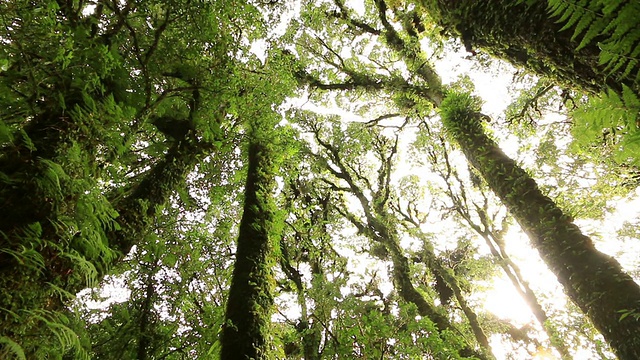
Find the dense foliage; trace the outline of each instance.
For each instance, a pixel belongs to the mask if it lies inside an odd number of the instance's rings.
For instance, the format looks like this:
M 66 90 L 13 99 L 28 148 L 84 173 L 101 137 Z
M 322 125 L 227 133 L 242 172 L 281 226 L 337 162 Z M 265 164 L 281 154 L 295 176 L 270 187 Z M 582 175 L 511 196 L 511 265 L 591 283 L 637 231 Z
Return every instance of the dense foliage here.
M 0 3 L 0 359 L 352 359 L 478 359 L 543 357 L 640 359 L 640 291 L 637 259 L 610 251 L 617 243 L 638 241 L 637 221 L 614 226 L 610 219 L 625 202 L 637 200 L 639 183 L 640 49 L 640 7 L 636 1 L 574 0 L 473 1 L 405 0 L 255 2 L 174 0 L 14 1 Z M 449 82 L 443 63 L 475 64 L 476 73 L 501 71 L 513 73 L 511 106 L 493 111 L 482 104 L 496 99 L 469 73 Z M 529 312 L 522 320 L 500 316 L 490 304 L 509 307 L 508 296 L 519 297 Z M 499 283 L 511 285 L 511 292 L 494 293 Z M 602 236 L 585 224 L 601 223 Z M 521 67 L 517 71 L 489 55 Z

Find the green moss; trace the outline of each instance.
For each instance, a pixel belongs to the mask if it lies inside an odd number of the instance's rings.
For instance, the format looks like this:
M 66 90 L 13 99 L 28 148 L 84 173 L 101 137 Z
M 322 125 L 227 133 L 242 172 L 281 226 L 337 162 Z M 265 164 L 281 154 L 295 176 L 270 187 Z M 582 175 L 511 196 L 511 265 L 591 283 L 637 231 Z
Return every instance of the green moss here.
M 492 55 L 556 80 L 569 87 L 576 87 L 594 93 L 600 92 L 607 86 L 619 92 L 622 83 L 632 87 L 634 82 L 630 75 L 633 71 L 625 75 L 625 69 L 620 69 L 613 74 L 600 65 L 600 50 L 597 37 L 585 45 L 574 39 L 572 30 L 562 30 L 564 23 L 558 23 L 557 18 L 550 17 L 547 6 L 547 1 L 539 0 L 525 2 L 502 0 L 477 1 L 469 0 L 456 1 L 438 0 L 421 0 L 421 7 L 440 25 L 445 33 L 459 38 L 469 51 L 482 50 Z

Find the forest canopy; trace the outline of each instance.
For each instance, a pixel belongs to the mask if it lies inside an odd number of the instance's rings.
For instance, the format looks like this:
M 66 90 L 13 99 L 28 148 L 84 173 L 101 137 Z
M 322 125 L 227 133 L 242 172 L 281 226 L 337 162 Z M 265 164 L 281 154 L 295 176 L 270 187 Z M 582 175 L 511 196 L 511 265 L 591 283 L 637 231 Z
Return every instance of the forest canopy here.
M 0 359 L 532 359 L 640 359 L 639 217 L 640 191 L 640 3 L 634 0 L 355 0 L 351 1 L 131 0 L 9 0 L 0 5 Z

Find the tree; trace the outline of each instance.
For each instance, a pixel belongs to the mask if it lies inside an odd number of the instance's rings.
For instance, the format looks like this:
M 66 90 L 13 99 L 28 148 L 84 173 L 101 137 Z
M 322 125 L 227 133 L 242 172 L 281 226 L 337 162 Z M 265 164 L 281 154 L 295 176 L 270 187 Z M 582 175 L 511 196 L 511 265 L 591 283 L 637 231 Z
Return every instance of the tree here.
M 570 297 L 592 321 L 622 359 L 638 357 L 640 349 L 635 342 L 639 328 L 637 319 L 630 315 L 636 313 L 640 299 L 640 288 L 615 259 L 596 250 L 591 240 L 582 233 L 552 200 L 542 194 L 532 178 L 503 153 L 482 131 L 482 122 L 486 117 L 480 114 L 470 95 L 451 93 L 440 106 L 442 118 L 446 128 L 461 147 L 469 161 L 481 174 L 490 187 L 501 199 L 529 236 L 547 264 L 556 275 Z
M 441 26 L 443 32 L 459 38 L 468 50 L 481 49 L 492 55 L 520 66 L 539 75 L 553 79 L 564 87 L 573 88 L 593 95 L 588 104 L 583 104 L 573 113 L 576 126 L 574 132 L 576 142 L 582 146 L 596 144 L 606 148 L 601 140 L 612 134 L 608 140 L 615 144 L 613 158 L 623 166 L 638 166 L 637 128 L 638 112 L 640 108 L 640 41 L 640 28 L 635 20 L 640 14 L 640 7 L 634 0 L 609 2 L 597 0 L 579 1 L 536 0 L 532 1 L 450 1 L 430 0 L 417 3 L 421 12 Z M 569 90 L 562 92 L 566 100 L 570 98 Z
M 615 259 L 595 249 L 591 240 L 581 232 L 552 200 L 542 194 L 534 180 L 502 152 L 495 143 L 486 136 L 482 129 L 482 118 L 469 95 L 453 95 L 441 105 L 441 114 L 445 125 L 453 137 L 460 145 L 472 165 L 476 168 L 524 229 L 549 267 L 557 276 L 569 296 L 591 320 L 622 359 L 633 358 L 639 355 L 640 348 L 636 341 L 639 328 L 638 320 L 633 316 L 637 311 L 640 298 L 640 288 Z
M 387 7 L 383 0 L 375 3 L 384 30 L 376 33 L 385 37 L 388 46 L 404 59 L 408 69 L 415 72 L 425 83 L 425 88 L 411 89 L 409 83 L 399 87 L 413 90 L 406 98 L 412 98 L 417 93 L 439 108 L 444 125 L 462 149 L 471 164 L 478 170 L 489 186 L 499 197 L 527 233 L 549 267 L 563 285 L 568 295 L 592 321 L 622 359 L 638 357 L 638 346 L 634 344 L 638 329 L 638 321 L 635 316 L 640 298 L 640 288 L 615 259 L 596 250 L 591 240 L 582 233 L 552 200 L 542 194 L 532 178 L 503 153 L 482 131 L 482 120 L 488 118 L 477 111 L 477 107 L 469 95 L 443 91 L 438 77 L 415 45 L 414 40 L 405 41 L 387 19 Z M 357 77 L 345 71 L 353 87 L 357 86 L 358 80 L 368 78 L 359 73 Z M 361 31 L 375 28 L 345 21 L 346 25 Z M 387 82 L 388 90 L 398 89 L 397 78 Z M 419 109 L 423 114 L 429 110 Z
M 274 223 L 275 211 L 272 198 L 275 187 L 274 170 L 274 157 L 278 155 L 263 134 L 252 134 L 254 138 L 248 145 L 248 164 L 243 215 L 240 224 L 233 275 L 226 307 L 225 323 L 222 338 L 221 359 L 268 359 L 268 345 L 269 327 L 273 301 L 273 281 L 272 268 L 274 261 L 274 250 L 278 225 Z
M 558 80 L 565 85 L 596 93 L 610 88 L 621 94 L 624 86 L 638 91 L 638 55 L 640 47 L 637 41 L 638 27 L 632 25 L 633 19 L 640 14 L 640 8 L 632 1 L 622 1 L 611 3 L 597 0 L 580 2 L 574 1 L 537 0 L 531 1 L 509 1 L 495 0 L 483 2 L 426 0 L 417 4 L 425 14 L 442 27 L 443 31 L 460 39 L 469 52 L 481 50 L 542 75 Z
M 242 218 L 240 218 L 234 268 L 226 305 L 225 322 L 221 340 L 221 359 L 267 359 L 273 357 L 269 340 L 271 336 L 270 324 L 274 294 L 273 268 L 277 263 L 276 251 L 282 229 L 282 216 L 275 204 L 276 178 L 283 163 L 292 151 L 289 144 L 294 133 L 289 127 L 279 125 L 280 117 L 273 105 L 280 104 L 293 88 L 294 80 L 286 71 L 290 61 L 282 51 L 274 50 L 269 58 L 269 63 L 258 72 L 252 84 L 254 93 L 245 100 L 252 102 L 252 107 L 245 110 L 247 138 L 247 159 Z
M 412 283 L 409 260 L 400 246 L 399 239 L 400 235 L 396 229 L 395 220 L 388 207 L 390 196 L 390 179 L 394 157 L 397 152 L 397 138 L 389 139 L 372 129 L 352 124 L 346 131 L 351 137 L 342 137 L 341 132 L 336 129 L 329 129 L 333 139 L 342 145 L 337 145 L 326 140 L 323 129 L 313 120 L 307 120 L 303 122 L 311 130 L 318 145 L 323 149 L 323 153 L 316 155 L 329 173 L 336 179 L 345 184 L 335 183 L 330 179 L 326 180 L 334 191 L 344 191 L 354 195 L 365 216 L 357 216 L 344 205 L 337 210 L 357 228 L 359 232 L 373 240 L 373 247 L 382 247 L 386 256 L 391 260 L 393 272 L 393 283 L 400 297 L 406 302 L 415 305 L 419 314 L 430 319 L 440 332 L 458 332 L 455 325 L 430 302 Z M 487 358 L 486 352 L 490 352 L 488 340 L 474 313 L 461 295 L 457 281 L 449 273 L 436 258 L 433 250 L 427 247 L 432 271 L 439 276 L 444 277 L 449 285 L 455 288 L 458 301 L 468 319 L 474 335 L 482 350 L 476 351 L 473 344 L 466 344 L 458 350 L 459 356 L 467 357 L 474 356 L 481 359 Z M 379 166 L 375 182 L 368 180 L 366 174 L 367 164 L 351 158 L 352 154 L 371 152 L 378 158 Z
M 236 105 L 252 96 L 236 97 L 241 92 L 249 94 L 254 88 L 243 80 L 245 69 L 254 67 L 258 62 L 236 61 L 245 49 L 239 45 L 238 27 L 249 27 L 259 15 L 253 5 L 239 6 L 227 2 L 199 3 L 189 1 L 164 3 L 115 2 L 105 1 L 93 5 L 83 2 L 48 1 L 36 4 L 19 1 L 2 4 L 2 46 L 0 83 L 3 109 L 0 142 L 0 200 L 4 205 L 0 211 L 0 270 L 3 274 L 0 284 L 0 353 L 15 352 L 55 354 L 70 346 L 80 346 L 69 333 L 64 305 L 79 290 L 94 285 L 148 233 L 156 217 L 196 166 L 203 171 L 208 165 L 203 160 L 212 153 L 224 150 L 235 136 L 234 126 L 244 111 L 252 111 L 253 107 Z M 179 132 L 168 132 L 166 124 L 187 127 Z M 230 21 L 217 21 L 218 14 L 225 14 Z
M 443 134 L 437 134 L 425 124 L 421 128 L 414 144 L 416 151 L 427 155 L 428 162 L 433 166 L 446 185 L 444 191 L 452 204 L 453 210 L 471 229 L 484 239 L 495 261 L 502 269 L 513 285 L 517 293 L 523 298 L 541 327 L 546 331 L 552 345 L 556 348 L 563 359 L 572 359 L 566 343 L 559 335 L 558 331 L 553 324 L 520 268 L 511 258 L 506 250 L 505 237 L 510 225 L 510 219 L 507 215 L 502 214 L 503 206 L 497 206 L 478 176 L 471 168 L 468 180 L 464 177 L 451 161 L 450 154 L 453 150 L 447 143 Z M 400 205 L 395 208 L 403 214 L 404 218 L 418 230 L 420 226 L 420 222 L 409 205 L 404 212 Z M 440 141 L 432 141 L 435 136 Z M 510 331 L 512 336 L 517 333 Z

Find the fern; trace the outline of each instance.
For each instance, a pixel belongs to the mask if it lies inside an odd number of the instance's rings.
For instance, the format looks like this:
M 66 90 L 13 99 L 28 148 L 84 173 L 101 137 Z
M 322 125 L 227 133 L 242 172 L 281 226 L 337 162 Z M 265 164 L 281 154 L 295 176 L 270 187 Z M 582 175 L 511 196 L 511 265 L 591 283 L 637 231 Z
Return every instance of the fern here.
M 27 268 L 34 270 L 41 275 L 45 267 L 45 261 L 43 256 L 39 252 L 32 248 L 28 248 L 23 245 L 20 245 L 20 250 L 13 250 L 8 248 L 4 248 L 0 249 L 0 252 L 3 252 L 15 258 L 19 263 Z
M 619 1 L 609 1 L 604 3 L 604 7 L 602 8 L 602 12 L 605 16 L 613 14 L 619 7 L 619 6 L 623 4 L 623 2 Z
M 638 130 L 638 124 L 640 113 L 640 100 L 634 91 L 629 88 L 630 87 L 623 86 L 622 101 L 623 105 L 627 111 L 626 122 L 627 127 L 631 130 L 634 131 Z
M 559 30 L 562 31 L 566 30 L 577 24 L 576 28 L 581 28 L 583 29 L 590 25 L 593 21 L 595 17 L 592 12 L 590 12 L 586 6 L 588 4 L 588 0 L 580 0 L 576 3 L 568 1 L 550 1 L 549 10 L 552 17 L 560 17 L 557 21 L 559 23 L 565 22 L 565 26 Z M 580 34 L 576 31 L 575 31 L 573 36 L 575 37 Z
M 582 38 L 582 39 L 576 50 L 579 50 L 583 48 L 593 41 L 593 39 L 602 33 L 607 23 L 603 21 L 594 21 L 590 23 L 581 23 L 576 27 L 576 31 L 571 39 L 574 40 L 577 38 L 579 34 L 586 30 L 586 32 Z M 593 19 L 595 20 L 595 15 Z
M 44 159 L 39 159 L 39 163 L 42 168 L 42 177 L 36 179 L 43 193 L 53 197 L 61 196 L 62 192 L 62 187 L 61 182 L 67 180 L 69 178 L 60 164 L 58 164 L 50 160 Z
M 605 66 L 605 72 L 617 78 L 625 78 L 631 76 L 634 83 L 640 81 L 640 74 L 632 74 L 633 71 L 638 69 L 640 50 L 640 26 L 638 20 L 640 13 L 640 2 L 634 0 L 618 1 L 596 0 L 548 0 L 548 7 L 550 15 L 558 18 L 557 22 L 565 24 L 560 31 L 573 29 L 572 41 L 581 38 L 576 50 L 580 50 L 593 42 L 595 38 L 601 36 L 606 38 L 597 44 L 601 50 L 599 62 Z
M 0 343 L 3 347 L 2 346 L 3 351 L 0 351 L 0 355 L 1 355 L 3 359 L 8 359 L 7 355 L 13 354 L 14 357 L 19 360 L 27 360 L 25 355 L 24 350 L 20 345 L 9 338 L 3 335 L 0 339 Z
M 40 359 L 61 358 L 62 354 L 73 352 L 75 355 L 75 359 L 89 360 L 91 357 L 82 344 L 81 339 L 76 332 L 70 325 L 71 321 L 68 317 L 63 314 L 57 312 L 40 309 L 36 310 L 22 310 L 19 314 L 8 309 L 0 308 L 0 310 L 14 318 L 16 322 L 23 323 L 34 323 L 41 324 L 38 334 L 39 338 L 43 340 L 47 337 L 55 338 L 57 341 L 53 343 L 54 347 L 49 347 L 35 346 L 35 343 L 21 339 L 17 342 L 6 336 L 0 336 L 0 359 L 27 359 L 26 354 L 29 354 L 29 358 Z
M 26 316 L 30 317 L 32 321 L 38 321 L 44 325 L 44 329 L 57 339 L 57 349 L 48 349 L 41 347 L 35 352 L 34 357 L 44 359 L 48 358 L 57 353 L 66 353 L 70 351 L 74 351 L 77 359 L 90 359 L 89 355 L 82 344 L 78 335 L 69 325 L 71 320 L 66 316 L 62 314 L 45 310 L 37 310 L 33 311 L 28 311 Z
M 610 89 L 604 96 L 590 99 L 589 103 L 573 112 L 574 124 L 573 130 L 575 141 L 574 146 L 581 148 L 590 148 L 595 143 L 602 141 L 609 142 L 615 160 L 620 163 L 631 163 L 640 166 L 640 133 L 639 129 L 640 113 L 640 99 L 632 89 L 623 85 L 623 90 L 621 96 Z M 603 144 L 598 144 L 595 148 L 601 148 Z
M 573 28 L 572 40 L 575 40 L 582 35 L 582 39 L 576 50 L 580 50 L 589 44 L 597 36 L 601 34 L 607 25 L 607 22 L 603 21 L 592 8 L 594 1 L 586 0 L 580 0 L 577 2 L 562 0 L 549 0 L 549 10 L 551 17 L 558 17 L 557 23 L 566 23 L 559 31 L 564 31 Z M 613 11 L 610 7 L 608 10 Z
M 624 163 L 640 164 L 640 133 L 638 129 L 640 106 L 640 73 L 639 69 L 640 61 L 640 2 L 636 0 L 548 0 L 549 13 L 564 25 L 561 30 L 573 29 L 572 40 L 580 39 L 577 50 L 584 48 L 598 38 L 599 56 L 599 65 L 603 67 L 605 75 L 619 82 L 621 87 L 606 92 L 602 97 L 591 99 L 587 106 L 574 112 L 575 126 L 574 125 L 575 144 L 580 148 L 591 147 L 597 139 L 604 143 L 616 161 Z M 602 148 L 603 143 L 596 147 Z
M 74 270 L 83 276 L 85 283 L 90 287 L 97 286 L 97 270 L 94 264 L 87 260 L 84 256 L 80 255 L 77 251 L 73 250 L 64 253 L 61 255 L 73 261 L 74 266 Z
M 0 145 L 8 144 L 13 142 L 13 136 L 11 128 L 7 124 L 4 120 L 0 120 Z

